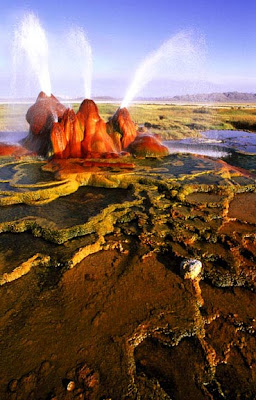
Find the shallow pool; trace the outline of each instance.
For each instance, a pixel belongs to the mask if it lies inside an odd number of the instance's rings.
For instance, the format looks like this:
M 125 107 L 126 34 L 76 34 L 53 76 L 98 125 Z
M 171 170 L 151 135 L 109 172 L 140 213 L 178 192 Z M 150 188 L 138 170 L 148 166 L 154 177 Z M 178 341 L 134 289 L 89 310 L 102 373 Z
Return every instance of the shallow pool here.
M 171 153 L 175 153 L 179 152 L 196 154 L 209 156 L 218 158 L 225 157 L 236 151 L 247 153 L 256 154 L 256 133 L 245 132 L 243 131 L 219 130 L 212 130 L 208 131 L 202 132 L 202 137 L 198 138 L 188 138 L 180 140 L 175 140 L 165 141 L 164 143 L 169 149 Z

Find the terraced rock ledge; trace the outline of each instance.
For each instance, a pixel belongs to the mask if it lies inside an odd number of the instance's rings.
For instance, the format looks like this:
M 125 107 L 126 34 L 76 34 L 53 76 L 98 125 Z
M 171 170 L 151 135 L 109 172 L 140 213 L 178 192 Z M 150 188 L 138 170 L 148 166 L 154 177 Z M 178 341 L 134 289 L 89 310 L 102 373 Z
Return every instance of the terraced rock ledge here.
M 10 400 L 131 399 L 253 399 L 256 395 L 256 306 L 255 283 L 256 247 L 256 191 L 254 169 L 245 169 L 237 162 L 232 166 L 223 161 L 189 155 L 171 155 L 162 159 L 143 159 L 126 157 L 106 160 L 82 160 L 78 159 L 46 161 L 30 156 L 17 159 L 9 156 L 2 157 L 0 168 L 0 354 L 0 398 Z M 183 279 L 180 273 L 180 262 L 188 258 L 201 260 L 203 267 L 197 286 L 191 279 Z

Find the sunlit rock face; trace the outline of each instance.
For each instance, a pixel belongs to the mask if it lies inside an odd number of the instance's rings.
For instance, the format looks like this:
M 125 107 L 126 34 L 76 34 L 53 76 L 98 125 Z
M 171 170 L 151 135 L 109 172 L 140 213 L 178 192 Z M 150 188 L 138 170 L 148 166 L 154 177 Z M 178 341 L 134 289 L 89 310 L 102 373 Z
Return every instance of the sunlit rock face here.
M 130 114 L 126 108 L 119 108 L 113 116 L 107 123 L 108 131 L 114 142 L 116 147 L 120 151 L 125 150 L 131 142 L 133 142 L 137 135 L 137 133 L 135 125 L 131 118 Z
M 30 126 L 30 130 L 29 134 L 23 141 L 23 145 L 30 150 L 46 157 L 52 156 L 57 159 L 80 158 L 114 158 L 119 156 L 125 150 L 137 156 L 150 156 L 155 157 L 169 155 L 168 149 L 162 145 L 159 139 L 151 135 L 139 135 L 128 111 L 126 108 L 119 108 L 113 116 L 107 123 L 100 117 L 97 105 L 91 100 L 85 99 L 81 104 L 77 113 L 70 109 L 66 109 L 52 94 L 49 98 L 45 93 L 41 92 L 38 97 L 35 104 L 29 108 L 26 118 Z
M 44 92 L 40 92 L 34 105 L 31 106 L 27 112 L 26 119 L 30 126 L 30 130 L 29 135 L 25 138 L 23 142 L 24 146 L 33 151 L 41 155 L 46 156 L 49 150 L 50 144 L 49 138 L 52 128 L 54 121 L 57 121 L 62 118 L 65 111 L 66 111 L 66 107 L 59 102 L 57 98 L 52 95 L 49 98 Z
M 82 142 L 82 153 L 85 154 L 89 152 L 108 153 L 116 153 L 117 151 L 114 144 L 112 138 L 107 134 L 106 124 L 100 117 L 97 105 L 91 100 L 84 100 L 81 104 L 77 116 L 83 127 L 84 125 L 84 138 Z
M 64 114 L 62 120 L 58 123 L 54 123 L 51 134 L 51 140 L 55 159 L 56 158 L 85 158 L 90 156 L 99 157 L 103 154 L 110 153 L 116 154 L 117 150 L 110 135 L 108 135 L 106 128 L 106 124 L 99 115 L 98 108 L 96 104 L 91 100 L 86 99 L 81 104 L 77 114 L 72 110 L 68 109 Z
M 52 95 L 49 98 L 44 92 L 40 92 L 38 96 L 35 104 L 31 106 L 27 112 L 26 117 L 27 122 L 30 124 L 30 129 L 33 134 L 39 134 L 43 131 L 51 128 L 53 122 L 57 120 L 62 117 L 66 109 L 66 107 L 62 104 L 59 101 L 56 97 Z
M 141 157 L 159 157 L 166 156 L 170 153 L 169 152 L 168 148 L 161 143 L 160 139 L 156 136 L 148 134 L 139 134 L 135 139 L 127 148 L 127 151 L 134 155 Z

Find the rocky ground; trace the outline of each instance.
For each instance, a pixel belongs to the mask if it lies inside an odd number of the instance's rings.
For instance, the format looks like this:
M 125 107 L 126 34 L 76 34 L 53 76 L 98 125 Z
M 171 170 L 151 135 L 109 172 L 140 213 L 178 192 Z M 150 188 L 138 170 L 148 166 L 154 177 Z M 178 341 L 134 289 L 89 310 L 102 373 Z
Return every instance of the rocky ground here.
M 254 399 L 256 395 L 256 303 L 255 290 L 256 224 L 255 157 L 237 159 L 233 167 L 223 161 L 187 155 L 172 155 L 161 160 L 153 159 L 81 160 L 47 162 L 30 157 L 22 158 L 2 157 L 0 171 L 0 302 L 0 400 L 134 399 Z M 201 260 L 203 267 L 200 277 L 193 279 L 184 279 L 180 273 L 180 262 L 188 258 Z

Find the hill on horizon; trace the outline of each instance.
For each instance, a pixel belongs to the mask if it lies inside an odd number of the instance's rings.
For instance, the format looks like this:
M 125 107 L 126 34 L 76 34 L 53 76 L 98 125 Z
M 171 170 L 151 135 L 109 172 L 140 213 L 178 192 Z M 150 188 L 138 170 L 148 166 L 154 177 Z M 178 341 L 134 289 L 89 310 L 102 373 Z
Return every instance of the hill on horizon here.
M 165 97 L 157 98 L 158 100 L 167 101 L 171 101 L 194 102 L 222 102 L 220 103 L 229 102 L 256 102 L 256 93 L 246 93 L 234 91 L 235 92 L 222 92 L 218 93 L 218 92 L 198 94 L 177 95 L 172 97 Z
M 207 93 L 191 94 L 170 96 L 152 97 L 149 96 L 145 97 L 138 97 L 133 100 L 136 101 L 142 101 L 171 102 L 194 103 L 256 103 L 256 93 L 240 92 L 234 91 L 232 92 L 219 92 Z M 95 102 L 99 101 L 108 103 L 109 102 L 118 102 L 123 99 L 120 97 L 116 97 L 107 95 L 97 96 L 92 96 L 92 98 Z M 24 102 L 29 102 L 33 103 L 36 99 L 32 97 L 26 98 L 16 98 L 2 97 L 0 101 L 5 103 Z M 67 102 L 71 101 L 74 102 L 81 102 L 84 98 L 81 96 L 75 96 L 71 97 L 56 94 L 56 96 L 60 101 Z

